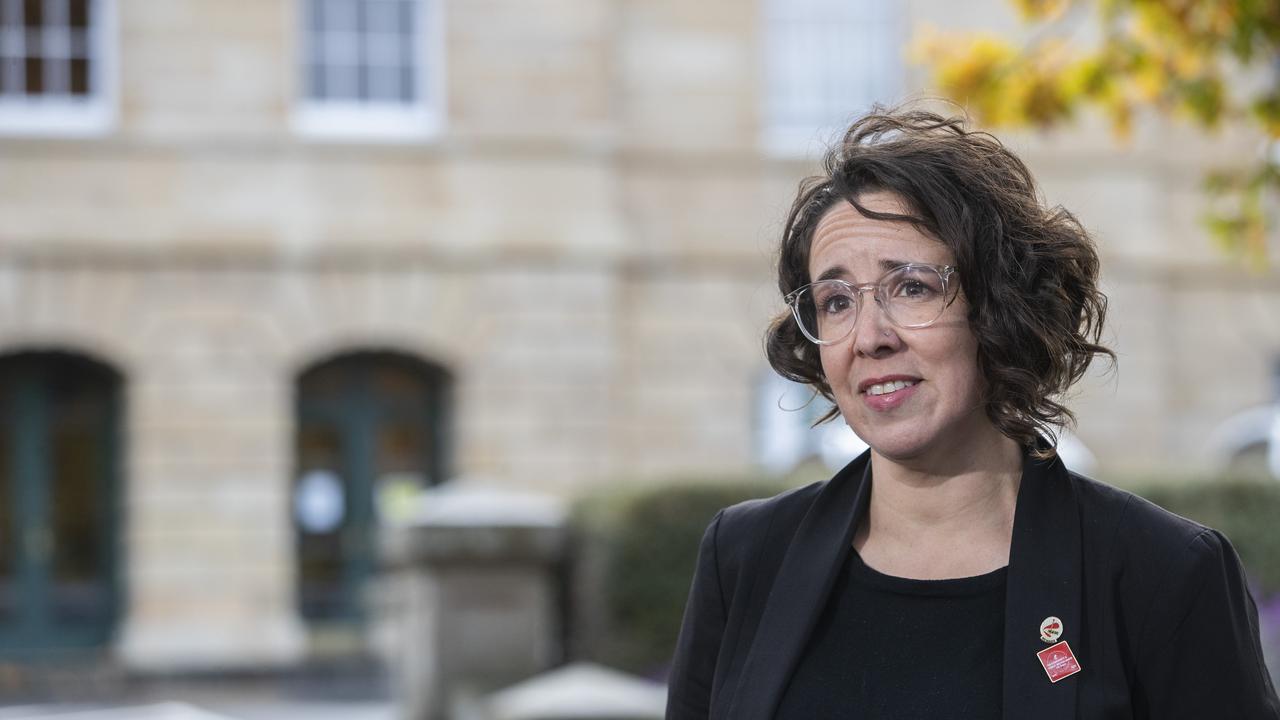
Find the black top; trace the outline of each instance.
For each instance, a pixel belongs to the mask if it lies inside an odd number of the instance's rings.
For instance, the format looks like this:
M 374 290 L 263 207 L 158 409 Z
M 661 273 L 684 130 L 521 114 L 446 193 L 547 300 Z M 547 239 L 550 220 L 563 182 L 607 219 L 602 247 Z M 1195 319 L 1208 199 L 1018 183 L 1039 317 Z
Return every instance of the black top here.
M 827 718 L 997 718 L 1001 716 L 1006 567 L 977 577 L 941 580 L 916 580 L 885 575 L 865 565 L 857 552 L 850 552 L 809 643 L 777 711 L 777 720 L 819 720 Z

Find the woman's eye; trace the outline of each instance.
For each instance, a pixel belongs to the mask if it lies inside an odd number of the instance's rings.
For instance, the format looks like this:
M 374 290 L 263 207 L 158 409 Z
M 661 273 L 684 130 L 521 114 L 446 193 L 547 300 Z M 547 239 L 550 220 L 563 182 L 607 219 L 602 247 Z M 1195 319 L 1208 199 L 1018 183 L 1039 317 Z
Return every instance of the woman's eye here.
M 923 282 L 916 280 L 909 280 L 900 284 L 893 295 L 897 297 L 902 297 L 912 299 L 919 299 L 933 297 L 937 292 L 937 290 Z
M 823 300 L 820 305 L 823 312 L 829 314 L 836 314 L 847 311 L 853 306 L 853 301 L 851 297 L 846 295 L 835 294 Z

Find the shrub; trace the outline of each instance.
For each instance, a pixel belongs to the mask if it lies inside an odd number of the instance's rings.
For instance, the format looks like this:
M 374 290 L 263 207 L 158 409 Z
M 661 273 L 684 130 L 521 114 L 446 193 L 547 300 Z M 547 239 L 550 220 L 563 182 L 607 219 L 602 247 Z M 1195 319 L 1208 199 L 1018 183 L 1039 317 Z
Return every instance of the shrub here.
M 662 675 L 674 649 L 702 535 L 717 510 L 749 498 L 771 496 L 784 488 L 780 484 L 757 479 L 671 484 L 640 491 L 588 498 L 576 507 L 575 526 L 579 549 L 577 589 L 571 641 L 578 654 L 629 671 L 658 676 Z

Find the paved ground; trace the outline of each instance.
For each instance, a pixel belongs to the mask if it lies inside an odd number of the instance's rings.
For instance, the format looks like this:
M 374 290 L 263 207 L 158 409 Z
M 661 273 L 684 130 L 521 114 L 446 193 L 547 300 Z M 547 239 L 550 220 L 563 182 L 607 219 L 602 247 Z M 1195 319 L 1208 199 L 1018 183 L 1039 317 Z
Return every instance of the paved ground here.
M 19 665 L 0 663 L 0 720 L 398 720 L 386 671 L 365 662 L 312 665 L 286 672 L 158 677 L 130 677 L 111 663 L 90 661 Z
M 0 707 L 0 720 L 395 720 L 394 707 L 388 702 L 334 702 L 316 703 L 281 701 L 274 702 L 229 700 L 199 705 L 183 702 L 166 702 L 137 705 L 98 706 L 49 704 Z

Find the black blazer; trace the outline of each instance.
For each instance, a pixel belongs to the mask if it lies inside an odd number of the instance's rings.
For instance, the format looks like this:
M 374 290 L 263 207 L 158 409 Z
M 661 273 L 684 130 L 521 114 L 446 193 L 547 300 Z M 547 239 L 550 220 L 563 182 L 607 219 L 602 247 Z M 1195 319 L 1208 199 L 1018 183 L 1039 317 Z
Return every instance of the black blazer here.
M 1027 456 L 1016 506 L 1007 582 L 1003 680 L 1005 720 L 1229 718 L 1277 720 L 1280 706 L 1262 658 L 1256 610 L 1236 553 L 1222 534 L 1170 513 L 1134 495 L 1066 471 L 1060 460 L 1038 461 Z M 666 717 L 670 720 L 718 719 L 757 720 L 770 719 L 803 653 L 870 500 L 870 453 L 864 453 L 830 480 L 722 510 L 711 523 L 704 536 L 672 668 Z M 1048 616 L 1058 617 L 1082 671 L 1051 684 L 1035 653 L 1047 647 L 1039 638 L 1040 623 Z

